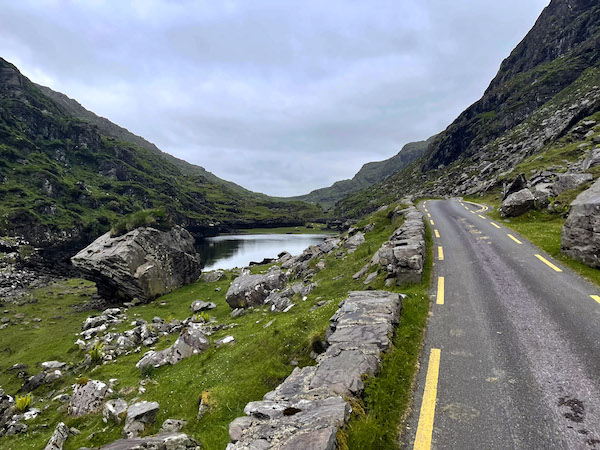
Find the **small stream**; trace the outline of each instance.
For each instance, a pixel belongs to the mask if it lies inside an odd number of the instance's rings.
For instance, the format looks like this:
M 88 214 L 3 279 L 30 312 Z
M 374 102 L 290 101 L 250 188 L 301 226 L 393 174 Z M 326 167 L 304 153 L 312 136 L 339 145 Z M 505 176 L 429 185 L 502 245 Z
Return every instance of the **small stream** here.
M 286 251 L 293 255 L 298 255 L 308 247 L 312 245 L 318 245 L 331 234 L 263 234 L 261 235 L 225 235 L 208 238 L 200 244 L 198 249 L 204 264 L 204 271 L 248 266 L 251 261 L 259 262 L 266 258 L 276 258 L 279 253 Z

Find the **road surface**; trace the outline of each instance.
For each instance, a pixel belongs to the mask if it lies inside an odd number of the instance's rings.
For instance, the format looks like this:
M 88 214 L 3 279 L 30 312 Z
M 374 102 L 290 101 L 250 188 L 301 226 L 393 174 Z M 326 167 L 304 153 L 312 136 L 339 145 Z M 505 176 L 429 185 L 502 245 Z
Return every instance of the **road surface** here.
M 434 231 L 434 283 L 432 312 L 427 330 L 417 382 L 413 409 L 401 440 L 402 447 L 420 449 L 600 449 L 600 296 L 600 289 L 564 267 L 518 234 L 485 216 L 485 207 L 455 200 L 431 200 L 418 205 Z

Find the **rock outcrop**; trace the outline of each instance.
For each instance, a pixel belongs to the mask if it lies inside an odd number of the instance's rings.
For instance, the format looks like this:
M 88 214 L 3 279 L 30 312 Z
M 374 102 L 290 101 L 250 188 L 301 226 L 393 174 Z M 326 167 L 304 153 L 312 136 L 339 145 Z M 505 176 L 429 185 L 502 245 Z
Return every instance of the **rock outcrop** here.
M 70 261 L 89 279 L 96 282 L 99 295 L 110 300 L 128 301 L 134 298 L 147 302 L 161 295 L 172 291 L 186 284 L 196 281 L 201 271 L 201 261 L 194 248 L 194 238 L 184 229 L 175 225 L 170 231 L 162 231 L 152 228 L 139 228 L 119 237 L 111 237 L 110 233 L 106 233 L 74 256 Z
M 350 292 L 348 298 L 342 302 L 339 309 L 331 319 L 331 324 L 327 334 L 328 350 L 318 357 L 318 365 L 295 369 L 282 384 L 264 396 L 262 401 L 249 402 L 244 410 L 246 416 L 235 419 L 230 425 L 230 437 L 232 442 L 227 446 L 227 450 L 273 449 L 335 450 L 337 430 L 348 418 L 352 410 L 350 405 L 343 397 L 359 396 L 364 386 L 364 377 L 376 374 L 379 370 L 382 352 L 389 347 L 395 326 L 398 322 L 402 306 L 400 295 L 383 291 Z
M 262 305 L 264 301 L 273 290 L 282 288 L 286 280 L 285 274 L 276 266 L 272 266 L 266 274 L 262 275 L 242 275 L 236 278 L 232 283 L 226 295 L 226 301 L 232 309 L 239 308 L 243 308 Z
M 380 248 L 374 255 L 370 263 L 353 276 L 357 279 L 366 274 L 370 266 L 377 265 L 387 270 L 387 280 L 395 280 L 398 285 L 409 282 L 421 282 L 426 252 L 425 235 L 425 227 L 421 213 L 412 205 L 402 210 L 398 208 L 393 213 L 397 216 L 404 216 L 405 221 Z
M 159 410 L 159 403 L 155 402 L 141 401 L 130 406 L 127 410 L 125 425 L 122 436 L 130 439 L 136 437 L 145 430 L 146 426 L 154 423 Z
M 571 204 L 571 209 L 568 217 L 563 227 L 561 241 L 561 247 L 564 252 L 572 258 L 592 267 L 600 267 L 600 178 L 591 187 L 580 194 L 577 197 Z
M 196 441 L 184 433 L 165 433 L 154 436 L 142 438 L 120 439 L 102 447 L 100 450 L 132 450 L 130 449 L 147 450 L 201 450 L 202 446 Z
M 60 422 L 55 429 L 53 434 L 44 449 L 45 450 L 62 450 L 65 442 L 68 438 L 70 433 L 69 428 L 62 422 Z
M 210 343 L 202 331 L 202 324 L 191 323 L 183 329 L 180 335 L 173 345 L 166 349 L 158 351 L 151 350 L 145 354 L 135 366 L 141 369 L 145 366 L 161 367 L 168 364 L 173 365 L 184 359 L 201 352 L 210 347 Z
M 555 195 L 559 195 L 565 191 L 575 189 L 593 180 L 593 175 L 584 173 L 573 173 L 569 174 L 561 174 L 557 175 L 553 185 L 553 192 Z
M 97 380 L 90 380 L 83 384 L 77 384 L 74 386 L 73 393 L 68 410 L 69 414 L 76 417 L 86 414 L 98 411 L 101 407 L 104 399 L 111 391 L 107 384 Z
M 515 217 L 520 215 L 535 207 L 535 198 L 531 191 L 527 188 L 524 188 L 507 196 L 503 201 L 499 210 L 502 217 Z

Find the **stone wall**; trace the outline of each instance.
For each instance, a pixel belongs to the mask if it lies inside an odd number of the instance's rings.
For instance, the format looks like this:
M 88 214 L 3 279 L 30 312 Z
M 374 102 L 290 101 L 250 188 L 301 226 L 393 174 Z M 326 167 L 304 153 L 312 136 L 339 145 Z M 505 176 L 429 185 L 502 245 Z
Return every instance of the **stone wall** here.
M 372 376 L 378 374 L 382 354 L 389 346 L 402 309 L 401 295 L 384 291 L 354 291 L 340 303 L 340 307 L 332 318 L 326 337 L 328 348 L 317 360 L 317 365 L 294 369 L 282 384 L 264 396 L 262 401 L 249 402 L 244 411 L 246 416 L 235 419 L 230 425 L 230 435 L 232 442 L 228 445 L 227 450 L 258 449 L 303 449 L 322 450 L 335 448 L 338 428 L 349 418 L 352 408 L 345 398 L 360 395 L 364 387 L 364 375 Z

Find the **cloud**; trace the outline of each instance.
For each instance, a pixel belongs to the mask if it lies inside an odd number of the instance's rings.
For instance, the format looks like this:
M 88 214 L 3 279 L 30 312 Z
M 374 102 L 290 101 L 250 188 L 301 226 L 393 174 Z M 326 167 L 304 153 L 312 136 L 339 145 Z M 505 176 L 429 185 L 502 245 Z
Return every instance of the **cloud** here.
M 35 82 L 45 84 L 78 100 L 87 108 L 156 143 L 163 150 L 204 167 L 222 177 L 254 190 L 280 196 L 301 194 L 354 175 L 363 163 L 392 157 L 406 142 L 423 139 L 445 128 L 465 108 L 480 97 L 502 61 L 529 30 L 548 0 L 521 1 L 467 0 L 455 3 L 446 0 L 302 1 L 202 2 L 178 0 L 139 0 L 131 2 L 24 0 L 5 4 L 0 19 L 0 56 L 14 63 Z

